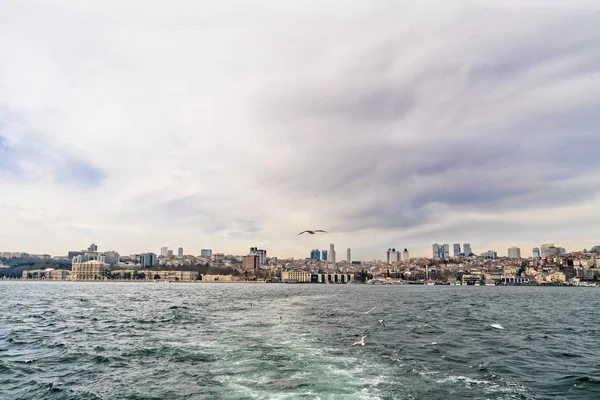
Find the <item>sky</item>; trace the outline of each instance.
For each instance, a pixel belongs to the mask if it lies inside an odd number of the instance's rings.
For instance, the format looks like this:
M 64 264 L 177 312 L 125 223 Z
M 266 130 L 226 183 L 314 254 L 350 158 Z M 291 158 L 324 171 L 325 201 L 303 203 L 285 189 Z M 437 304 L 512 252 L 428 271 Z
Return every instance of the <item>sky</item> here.
M 203 247 L 228 254 L 244 254 L 253 246 L 266 249 L 269 256 L 305 258 L 313 248 L 327 249 L 334 242 L 340 260 L 350 246 L 354 260 L 385 259 L 387 248 L 407 249 L 415 256 L 430 256 L 432 243 L 470 243 L 476 254 L 492 249 L 505 256 L 509 246 L 519 246 L 525 256 L 542 243 L 554 242 L 570 251 L 600 245 L 600 4 L 596 1 L 524 0 L 420 1 L 307 0 L 298 2 L 280 1 L 86 0 L 0 1 L 0 250 L 59 255 L 96 243 L 100 250 L 116 250 L 123 254 L 158 252 L 161 246 L 184 247 L 186 253 L 198 254 Z M 327 229 L 324 235 L 296 235 L 303 229 Z

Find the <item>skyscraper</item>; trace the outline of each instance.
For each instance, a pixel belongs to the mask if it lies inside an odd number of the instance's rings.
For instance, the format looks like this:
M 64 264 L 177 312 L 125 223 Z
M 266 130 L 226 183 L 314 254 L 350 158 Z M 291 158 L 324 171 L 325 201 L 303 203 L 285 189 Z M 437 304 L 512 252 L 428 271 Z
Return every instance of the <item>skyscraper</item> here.
M 536 247 L 537 248 L 533 248 L 533 258 L 540 258 L 540 249 Z
M 328 261 L 334 264 L 336 263 L 336 255 L 333 243 L 330 243 L 328 257 Z
M 388 247 L 387 254 L 387 264 L 390 264 L 391 249 L 389 248 Z
M 257 248 L 256 253 L 259 257 L 260 263 L 262 265 L 266 265 L 267 263 L 267 251 L 263 249 L 258 249 Z
M 173 251 L 172 249 L 168 249 L 167 254 L 168 257 L 172 257 L 173 255 Z
M 178 256 L 182 257 L 184 254 L 183 249 L 184 248 L 180 247 L 178 249 Z
M 407 249 L 408 248 L 405 248 L 402 255 L 402 260 L 404 261 L 408 261 L 410 259 L 409 252 Z
M 349 247 L 347 250 L 347 263 L 350 264 L 351 262 L 351 250 Z
M 401 260 L 401 252 L 399 249 L 396 253 L 396 261 L 398 264 Z
M 321 259 L 324 261 L 328 261 L 328 251 L 326 250 L 322 250 L 321 253 Z
M 88 248 L 87 252 L 97 252 L 98 250 L 98 246 L 96 244 L 92 243 Z
M 453 255 L 454 257 L 458 257 L 459 256 L 461 252 L 461 248 L 460 244 L 454 244 L 453 247 Z
M 449 259 L 450 257 L 450 251 L 449 244 L 444 244 L 443 247 L 443 258 L 445 259 Z
M 463 251 L 465 256 L 471 256 L 473 253 L 471 247 L 472 246 L 468 243 L 464 243 L 466 244 L 463 244 Z
M 443 257 L 440 254 L 444 255 L 443 254 L 443 248 L 441 251 L 440 248 L 441 246 L 438 244 L 436 243 L 432 245 L 432 258 L 435 259 L 439 259 Z
M 517 259 L 521 258 L 521 255 L 520 248 L 516 247 L 512 247 L 508 249 L 508 257 L 510 258 Z
M 160 251 L 160 255 L 164 257 L 166 257 L 168 254 L 168 247 L 163 247 L 165 246 L 161 247 Z
M 313 249 L 310 253 L 310 259 L 316 260 L 320 260 L 320 255 L 321 255 L 319 250 L 317 249 Z

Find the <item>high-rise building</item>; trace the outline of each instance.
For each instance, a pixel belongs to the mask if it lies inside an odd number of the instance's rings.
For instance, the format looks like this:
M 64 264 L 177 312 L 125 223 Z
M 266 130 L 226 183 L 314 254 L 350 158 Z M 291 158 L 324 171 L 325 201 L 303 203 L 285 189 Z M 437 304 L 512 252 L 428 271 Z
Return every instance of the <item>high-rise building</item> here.
M 183 249 L 184 248 L 180 247 L 178 249 L 178 256 L 181 257 L 184 255 Z
M 449 259 L 450 257 L 450 249 L 449 244 L 444 244 L 443 247 L 443 258 L 445 259 Z
M 408 248 L 405 248 L 402 255 L 402 260 L 404 261 L 408 261 L 410 259 L 409 252 L 407 249 Z
M 460 244 L 456 244 L 456 242 L 453 246 L 453 255 L 454 257 L 458 257 L 459 256 L 461 252 L 461 248 Z
M 443 247 L 436 243 L 432 245 L 432 258 L 434 259 L 438 259 L 443 258 Z
M 401 252 L 399 249 L 396 253 L 396 261 L 398 264 L 401 260 Z
M 320 252 L 318 249 L 313 249 L 310 253 L 310 259 L 316 260 L 320 260 L 321 253 Z
M 161 247 L 160 251 L 160 255 L 164 257 L 167 257 L 168 255 L 168 247 L 163 247 L 165 246 Z
M 393 249 L 388 249 L 388 264 L 398 263 L 398 253 L 395 248 L 391 248 Z
M 336 262 L 336 254 L 335 250 L 334 245 L 333 243 L 330 243 L 329 247 L 328 260 L 330 263 L 335 264 Z
M 463 251 L 465 256 L 471 256 L 473 253 L 471 247 L 472 246 L 468 243 L 464 243 L 466 244 L 463 244 Z
M 388 248 L 387 253 L 387 264 L 390 264 L 391 260 L 391 253 L 392 249 L 390 248 Z
M 536 247 L 534 248 L 533 249 L 533 258 L 540 258 L 541 252 L 540 254 L 540 249 Z
M 140 255 L 140 264 L 144 267 L 151 267 L 156 265 L 157 263 L 157 258 L 156 254 L 152 253 L 146 253 Z
M 521 252 L 519 247 L 512 247 L 508 249 L 508 257 L 511 258 L 516 259 L 520 259 L 521 257 Z
M 106 251 L 108 252 L 104 252 L 100 255 L 104 257 L 104 262 L 107 263 L 112 266 L 116 265 L 120 260 L 120 256 L 118 252 L 114 251 Z
M 267 263 L 267 251 L 263 249 L 257 249 L 256 253 L 259 257 L 259 261 L 261 265 L 266 265 Z
M 328 261 L 328 251 L 326 250 L 322 250 L 321 253 L 321 259 L 324 261 Z
M 174 254 L 172 249 L 168 249 L 167 253 L 167 257 L 172 257 L 173 255 Z
M 212 249 L 201 249 L 201 257 L 205 257 L 207 258 L 212 256 Z
M 351 262 L 351 250 L 349 247 L 347 250 L 347 255 L 346 259 L 348 264 L 352 263 Z
M 257 271 L 259 267 L 260 260 L 259 256 L 255 254 L 251 254 L 243 257 L 242 266 L 244 270 L 249 271 Z
M 98 250 L 98 246 L 96 244 L 92 243 L 88 248 L 87 252 L 97 252 Z

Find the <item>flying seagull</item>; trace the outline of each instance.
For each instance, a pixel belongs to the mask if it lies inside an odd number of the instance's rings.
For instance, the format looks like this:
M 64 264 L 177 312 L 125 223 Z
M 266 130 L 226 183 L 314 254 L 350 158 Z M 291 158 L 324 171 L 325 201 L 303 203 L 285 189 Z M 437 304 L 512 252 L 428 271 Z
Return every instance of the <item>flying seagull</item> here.
M 373 311 L 376 307 L 375 305 L 373 308 L 366 312 L 364 312 L 364 314 L 368 314 Z
M 385 325 L 384 320 L 378 320 L 379 323 L 382 324 L 382 325 L 385 329 Z
M 361 340 L 351 345 L 353 346 L 359 345 L 363 346 L 365 345 L 365 341 L 366 335 L 364 336 L 362 336 Z
M 326 231 L 322 230 L 306 230 L 301 232 L 297 235 L 300 235 L 304 233 L 309 233 L 310 235 L 314 235 L 316 233 L 321 232 L 326 233 Z

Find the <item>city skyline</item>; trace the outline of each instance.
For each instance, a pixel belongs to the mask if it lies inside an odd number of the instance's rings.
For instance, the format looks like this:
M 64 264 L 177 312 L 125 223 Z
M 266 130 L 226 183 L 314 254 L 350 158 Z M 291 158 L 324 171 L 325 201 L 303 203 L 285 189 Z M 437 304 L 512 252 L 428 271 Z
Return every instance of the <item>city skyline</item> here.
M 387 248 L 408 249 L 413 257 L 430 256 L 432 243 L 471 243 L 476 255 L 491 250 L 505 256 L 509 247 L 519 246 L 525 256 L 545 242 L 555 242 L 568 249 L 590 248 L 598 243 L 600 196 L 600 163 L 595 150 L 600 147 L 600 65 L 596 43 L 600 33 L 597 2 L 560 0 L 544 7 L 538 2 L 476 2 L 462 6 L 446 2 L 414 1 L 381 4 L 361 1 L 303 3 L 303 7 L 261 0 L 232 8 L 226 3 L 179 3 L 176 8 L 143 1 L 126 8 L 105 2 L 92 9 L 72 0 L 53 7 L 41 2 L 4 2 L 0 16 L 0 51 L 11 55 L 0 65 L 0 242 L 6 251 L 58 254 L 93 243 L 127 253 L 155 252 L 167 243 L 198 255 L 203 247 L 230 254 L 245 254 L 252 245 L 268 250 L 270 256 L 304 258 L 311 249 L 327 249 L 328 242 L 351 248 L 354 259 L 382 259 Z M 298 231 L 317 228 L 329 231 L 321 237 L 296 236 Z

